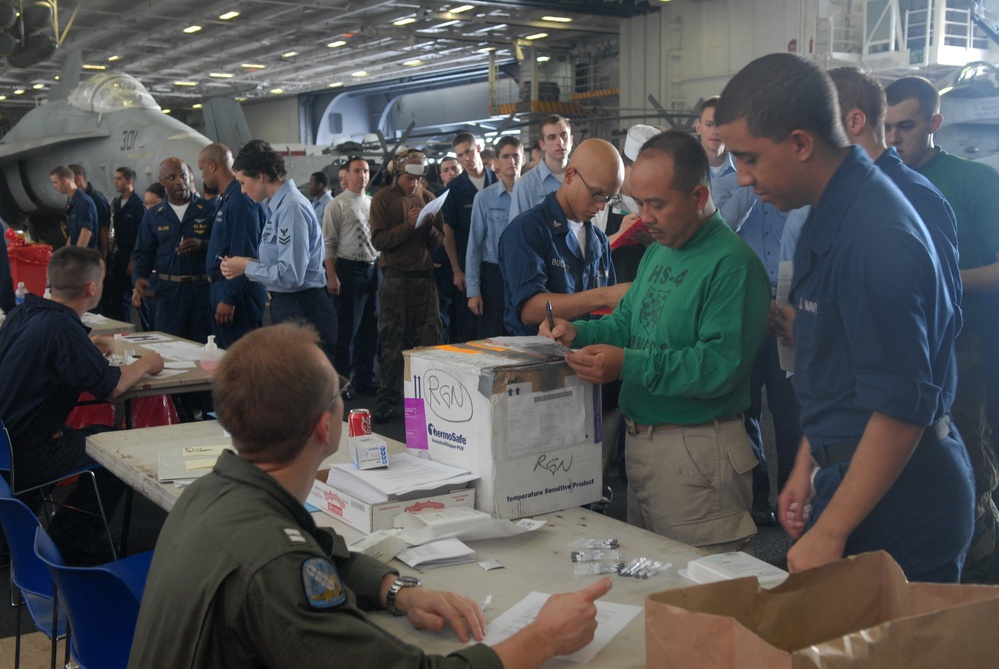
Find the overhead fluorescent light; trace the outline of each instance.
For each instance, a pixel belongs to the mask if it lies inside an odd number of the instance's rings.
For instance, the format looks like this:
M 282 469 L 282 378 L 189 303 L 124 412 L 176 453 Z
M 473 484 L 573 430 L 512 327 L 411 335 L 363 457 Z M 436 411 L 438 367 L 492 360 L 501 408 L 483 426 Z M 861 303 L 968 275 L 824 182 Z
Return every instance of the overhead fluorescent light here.
M 460 21 L 456 20 L 450 20 L 452 21 L 447 21 L 439 24 L 432 27 L 432 29 L 440 29 L 444 28 L 460 23 Z
M 239 102 L 242 102 L 247 100 L 247 98 L 245 97 L 236 97 L 235 100 Z
M 235 11 L 230 11 L 222 14 L 218 17 L 220 20 L 230 20 L 239 16 L 241 12 Z
M 410 60 L 403 62 L 404 67 L 405 66 L 411 66 L 409 67 L 421 65 L 423 61 L 419 59 L 412 59 L 414 60 Z
M 485 47 L 483 48 L 478 49 L 479 54 L 480 53 L 485 53 L 487 54 L 492 52 L 496 50 L 495 47 Z
M 23 89 L 17 89 L 12 92 L 16 95 L 21 95 L 25 93 L 25 90 Z
M 106 70 L 106 66 L 102 64 L 84 64 L 80 67 L 85 70 Z
M 202 30 L 202 26 L 198 25 L 193 25 L 183 29 L 183 32 L 187 34 L 192 34 L 198 32 Z
M 327 47 L 332 48 L 338 48 L 346 45 L 347 43 L 346 41 L 342 40 L 338 40 L 327 44 Z
M 272 94 L 277 95 L 281 94 L 285 92 L 284 89 L 280 88 L 275 88 L 270 90 L 271 95 Z
M 6 95 L 0 95 L 0 101 L 8 99 Z
M 335 88 L 342 87 L 344 84 L 341 82 L 332 82 L 334 83 L 330 83 L 328 87 L 331 88 Z
M 265 69 L 266 65 L 262 64 L 244 63 L 239 66 L 247 69 Z
M 360 78 L 368 76 L 368 72 L 363 70 L 352 73 L 352 76 L 355 77 Z
M 524 39 L 529 40 L 539 40 L 548 37 L 548 33 L 536 33 L 525 37 Z
M 552 16 L 543 16 L 541 20 L 546 21 L 560 23 L 569 23 L 573 21 L 573 19 L 568 17 Z
M 537 62 L 542 63 L 550 61 L 550 57 L 548 56 L 538 56 L 536 59 Z
M 121 59 L 121 55 L 114 55 L 108 58 L 109 63 L 110 62 L 114 62 Z
M 452 9 L 451 8 L 450 13 L 455 14 L 466 12 L 475 8 L 473 7 L 475 6 L 466 4 Z
M 412 17 L 406 17 L 408 18 L 403 18 L 392 22 L 393 25 L 398 26 L 403 26 L 411 24 L 417 21 Z
M 282 53 L 282 58 L 290 58 L 298 55 L 299 52 L 295 51 L 290 51 L 283 54 Z
M 193 81 L 174 81 L 173 84 L 174 86 L 185 87 L 194 87 L 198 85 L 198 83 Z
M 162 113 L 167 114 L 169 114 L 173 111 L 170 109 L 161 109 Z
M 35 90 L 41 90 L 45 88 L 44 84 L 40 83 L 36 83 L 31 87 Z
M 192 104 L 192 109 L 202 109 L 203 105 L 201 103 L 197 103 L 193 105 Z
M 233 78 L 235 75 L 231 73 L 219 72 L 211 72 L 208 77 L 219 79 L 226 79 Z

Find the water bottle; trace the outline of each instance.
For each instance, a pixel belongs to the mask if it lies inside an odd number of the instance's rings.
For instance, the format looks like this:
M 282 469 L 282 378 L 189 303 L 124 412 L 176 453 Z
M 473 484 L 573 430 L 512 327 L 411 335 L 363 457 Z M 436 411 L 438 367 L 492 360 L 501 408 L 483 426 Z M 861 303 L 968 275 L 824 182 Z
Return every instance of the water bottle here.
M 25 301 L 25 297 L 28 292 L 25 287 L 24 282 L 18 282 L 17 288 L 15 292 L 15 301 L 16 305 L 21 305 Z

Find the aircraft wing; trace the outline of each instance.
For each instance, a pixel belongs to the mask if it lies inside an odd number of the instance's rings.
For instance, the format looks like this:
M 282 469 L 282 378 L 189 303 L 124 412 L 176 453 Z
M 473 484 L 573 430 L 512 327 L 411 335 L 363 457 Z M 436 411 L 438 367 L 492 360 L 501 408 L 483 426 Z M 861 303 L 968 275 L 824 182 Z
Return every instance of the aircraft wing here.
M 109 138 L 111 133 L 99 131 L 86 131 L 88 132 L 73 133 L 9 142 L 0 141 L 0 162 L 6 162 L 30 153 L 54 146 L 87 140 Z

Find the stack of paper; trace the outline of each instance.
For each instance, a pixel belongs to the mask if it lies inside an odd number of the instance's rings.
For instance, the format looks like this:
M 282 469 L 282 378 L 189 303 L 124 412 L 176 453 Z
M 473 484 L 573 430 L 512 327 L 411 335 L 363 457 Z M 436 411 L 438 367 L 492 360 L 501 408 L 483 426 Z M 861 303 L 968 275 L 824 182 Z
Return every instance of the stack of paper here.
M 423 570 L 452 565 L 473 562 L 475 557 L 475 552 L 459 540 L 454 538 L 449 538 L 409 549 L 398 554 L 395 558 L 411 567 Z
M 787 572 L 743 552 L 731 552 L 709 556 L 688 562 L 686 577 L 690 580 L 702 584 L 753 576 L 758 578 L 761 587 L 770 588 L 780 584 L 789 576 Z
M 464 487 L 469 482 L 478 478 L 467 470 L 449 466 L 405 454 L 390 454 L 388 468 L 369 470 L 360 470 L 353 464 L 334 464 L 329 472 L 328 484 L 370 504 L 377 504 L 392 500 L 410 499 L 414 497 L 431 496 Z
M 212 445 L 210 446 L 199 446 L 163 448 L 158 451 L 158 480 L 162 482 L 195 479 L 211 471 L 221 453 L 230 447 L 226 445 Z

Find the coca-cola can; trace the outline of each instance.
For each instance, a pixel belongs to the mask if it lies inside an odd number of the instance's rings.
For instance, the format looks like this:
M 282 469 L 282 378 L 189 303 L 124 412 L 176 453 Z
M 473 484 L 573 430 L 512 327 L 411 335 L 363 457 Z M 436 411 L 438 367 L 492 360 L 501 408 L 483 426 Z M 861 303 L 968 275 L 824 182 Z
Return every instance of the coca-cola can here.
M 348 421 L 348 435 L 352 437 L 368 435 L 372 434 L 372 423 L 371 412 L 367 409 L 352 409 L 349 414 Z

